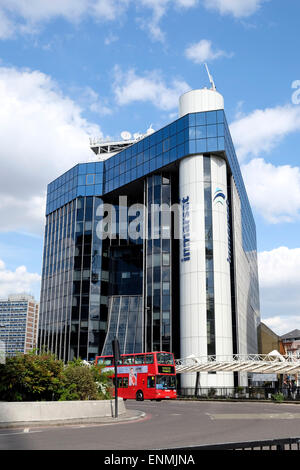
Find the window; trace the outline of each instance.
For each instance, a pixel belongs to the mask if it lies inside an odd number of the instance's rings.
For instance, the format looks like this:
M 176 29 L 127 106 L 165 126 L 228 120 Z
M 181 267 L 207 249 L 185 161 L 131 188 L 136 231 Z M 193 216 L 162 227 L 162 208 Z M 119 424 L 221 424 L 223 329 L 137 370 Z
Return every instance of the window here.
M 154 363 L 154 359 L 153 354 L 146 354 L 146 364 L 152 364 Z
M 109 366 L 113 365 L 113 359 L 112 357 L 110 358 L 99 358 L 97 362 L 97 364 L 103 364 L 107 366 Z
M 210 125 L 208 126 L 207 127 L 207 137 L 210 138 L 217 137 L 217 126 L 215 125 Z
M 168 266 L 170 262 L 170 255 L 168 253 L 164 253 L 162 254 L 163 262 L 163 266 Z
M 170 308 L 170 297 L 165 295 L 163 295 L 162 300 L 162 306 L 163 310 L 169 310 Z
M 206 126 L 198 126 L 200 127 L 196 127 L 195 132 L 196 139 L 203 139 L 207 137 L 206 128 Z
M 147 380 L 147 384 L 148 388 L 155 388 L 155 376 L 149 376 Z
M 168 282 L 163 282 L 162 285 L 163 295 L 169 295 L 170 293 L 170 283 Z
M 153 260 L 153 264 L 151 265 L 156 266 L 160 266 L 160 254 L 154 254 L 153 257 L 152 262 Z
M 173 358 L 172 354 L 164 353 L 160 353 L 158 354 L 157 355 L 157 360 L 158 364 L 172 364 L 173 366 Z
M 170 140 L 168 137 L 167 139 L 163 141 L 163 151 L 165 152 L 169 150 L 170 146 Z
M 134 356 L 124 356 L 123 359 L 123 364 L 134 364 Z
M 174 376 L 157 376 L 157 383 L 156 388 L 159 389 L 175 389 L 176 387 L 176 377 Z
M 144 355 L 138 355 L 136 356 L 135 357 L 135 364 L 144 364 Z
M 86 185 L 91 185 L 95 183 L 95 175 L 93 174 L 87 174 L 86 177 Z

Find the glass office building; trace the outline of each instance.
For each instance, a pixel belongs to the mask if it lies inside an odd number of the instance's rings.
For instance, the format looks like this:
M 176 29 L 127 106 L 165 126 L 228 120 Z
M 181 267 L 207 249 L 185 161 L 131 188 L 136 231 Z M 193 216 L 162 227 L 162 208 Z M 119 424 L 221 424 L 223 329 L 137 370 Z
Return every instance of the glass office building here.
M 0 345 L 4 354 L 4 357 L 8 358 L 20 353 L 27 353 L 37 347 L 38 327 L 39 305 L 33 297 L 29 295 L 19 294 L 11 295 L 6 299 L 0 299 Z
M 48 185 L 39 328 L 39 346 L 46 346 L 66 361 L 76 357 L 91 360 L 100 353 L 111 354 L 111 340 L 117 334 L 123 353 L 159 350 L 173 351 L 176 357 L 253 353 L 257 353 L 257 328 L 260 321 L 257 264 L 256 228 L 226 119 L 222 97 L 214 90 L 203 89 L 189 92 L 181 97 L 179 119 L 161 129 L 103 155 L 100 144 L 93 146 L 95 161 L 78 164 Z M 233 374 L 206 374 L 201 382 L 206 385 L 233 385 Z

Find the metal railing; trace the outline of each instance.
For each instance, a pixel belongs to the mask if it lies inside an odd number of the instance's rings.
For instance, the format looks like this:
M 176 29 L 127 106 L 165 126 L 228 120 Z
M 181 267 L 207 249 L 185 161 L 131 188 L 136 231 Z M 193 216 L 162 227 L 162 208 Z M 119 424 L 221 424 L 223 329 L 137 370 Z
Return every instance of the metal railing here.
M 196 446 L 181 448 L 180 449 L 176 448 L 176 451 L 191 452 L 201 450 L 255 450 L 259 451 L 264 450 L 273 450 L 277 451 L 290 450 L 300 450 L 300 436 L 295 438 L 291 438 L 277 439 L 257 441 L 250 441 L 230 443 L 217 444 Z
M 300 386 L 294 391 L 284 388 L 279 388 L 252 386 L 254 387 L 200 387 L 195 390 L 195 387 L 185 388 L 178 388 L 177 391 L 178 398 L 192 398 L 201 400 L 202 399 L 231 399 L 262 400 L 287 401 L 300 401 Z

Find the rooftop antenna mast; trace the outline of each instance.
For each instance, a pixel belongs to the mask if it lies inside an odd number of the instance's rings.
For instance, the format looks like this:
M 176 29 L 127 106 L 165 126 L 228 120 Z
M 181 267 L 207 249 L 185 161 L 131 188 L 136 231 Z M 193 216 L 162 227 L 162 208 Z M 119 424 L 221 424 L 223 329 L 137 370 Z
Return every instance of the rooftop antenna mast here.
M 211 84 L 211 89 L 214 91 L 216 91 L 216 88 L 213 78 L 210 73 L 208 67 L 206 63 L 204 63 L 209 79 L 209 80 Z

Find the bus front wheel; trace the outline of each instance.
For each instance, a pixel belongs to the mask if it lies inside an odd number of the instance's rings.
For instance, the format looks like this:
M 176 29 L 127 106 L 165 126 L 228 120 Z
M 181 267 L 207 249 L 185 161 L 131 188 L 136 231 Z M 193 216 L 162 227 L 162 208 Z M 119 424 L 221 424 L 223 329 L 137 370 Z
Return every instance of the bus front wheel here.
M 137 390 L 136 397 L 136 401 L 142 401 L 144 400 L 144 396 L 142 391 L 140 389 L 138 392 Z

